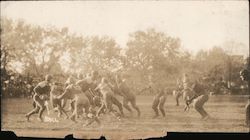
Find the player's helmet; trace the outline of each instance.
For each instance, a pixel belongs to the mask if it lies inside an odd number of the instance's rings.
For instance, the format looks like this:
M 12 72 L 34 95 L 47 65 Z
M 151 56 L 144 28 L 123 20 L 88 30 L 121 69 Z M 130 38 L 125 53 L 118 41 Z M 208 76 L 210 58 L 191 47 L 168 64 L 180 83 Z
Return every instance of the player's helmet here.
M 45 76 L 45 80 L 48 81 L 50 81 L 52 78 L 52 76 L 48 74 L 48 75 Z

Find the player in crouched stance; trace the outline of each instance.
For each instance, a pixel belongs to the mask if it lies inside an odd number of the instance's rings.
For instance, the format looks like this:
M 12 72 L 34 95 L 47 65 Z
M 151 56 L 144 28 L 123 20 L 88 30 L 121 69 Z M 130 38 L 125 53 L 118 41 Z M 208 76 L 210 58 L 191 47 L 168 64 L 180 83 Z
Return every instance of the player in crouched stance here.
M 166 100 L 166 96 L 167 90 L 165 89 L 161 89 L 155 96 L 153 100 L 152 109 L 154 110 L 155 114 L 156 115 L 152 118 L 157 118 L 159 115 L 159 109 L 162 114 L 164 118 L 165 117 L 165 113 L 164 106 Z
M 63 99 L 61 100 L 56 97 L 60 96 L 64 91 L 62 85 L 59 84 L 61 83 L 53 83 L 55 84 L 51 87 L 50 98 L 51 104 L 54 109 L 53 110 L 57 109 L 58 113 L 58 118 L 59 116 L 60 118 L 63 113 L 66 117 L 66 119 L 70 117 L 68 115 L 67 113 L 63 107 L 62 103 L 63 101 Z
M 196 111 L 200 114 L 202 118 L 200 119 L 205 120 L 206 120 L 210 118 L 211 118 L 207 112 L 205 111 L 204 107 L 203 107 L 206 102 L 208 101 L 209 97 L 208 92 L 206 92 L 205 79 L 204 78 L 197 80 L 192 86 L 192 90 L 194 93 L 194 95 L 187 101 L 187 105 L 188 105 L 193 102 L 193 105 Z
M 100 90 L 101 94 L 102 94 L 103 102 L 97 113 L 97 116 L 99 116 L 102 110 L 106 108 L 108 112 L 114 112 L 113 107 L 112 109 L 112 104 L 116 105 L 118 107 L 122 117 L 123 116 L 124 116 L 122 105 L 119 101 L 115 96 L 111 88 L 112 87 L 105 78 L 102 78 L 101 82 L 95 89 L 95 91 Z
M 136 97 L 134 93 L 130 90 L 127 83 L 125 79 L 123 79 L 117 75 L 116 76 L 116 81 L 117 91 L 123 98 L 123 107 L 126 108 L 132 115 L 132 110 L 129 106 L 128 104 L 130 103 L 133 109 L 135 109 L 137 112 L 138 117 L 140 117 L 141 112 L 140 111 L 139 107 L 137 105 L 136 101 Z
M 38 115 L 38 120 L 42 122 L 43 122 L 42 115 L 45 109 L 46 105 L 46 103 L 48 103 L 50 91 L 51 89 L 50 84 L 52 80 L 52 76 L 50 75 L 46 75 L 45 78 L 45 80 L 39 83 L 38 84 L 34 89 L 34 92 L 33 99 L 35 103 L 35 108 L 30 112 L 25 115 L 25 116 L 27 119 L 28 122 L 31 115 L 32 116 L 34 114 L 38 113 L 39 117 Z

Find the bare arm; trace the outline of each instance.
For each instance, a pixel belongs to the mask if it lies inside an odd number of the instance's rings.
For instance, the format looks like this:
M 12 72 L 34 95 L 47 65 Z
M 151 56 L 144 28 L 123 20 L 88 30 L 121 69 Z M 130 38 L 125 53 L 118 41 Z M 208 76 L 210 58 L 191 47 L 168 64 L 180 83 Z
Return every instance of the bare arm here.
M 61 99 L 65 98 L 65 96 L 67 93 L 67 89 L 65 89 L 65 90 L 62 94 L 57 97 L 57 99 L 61 100 Z

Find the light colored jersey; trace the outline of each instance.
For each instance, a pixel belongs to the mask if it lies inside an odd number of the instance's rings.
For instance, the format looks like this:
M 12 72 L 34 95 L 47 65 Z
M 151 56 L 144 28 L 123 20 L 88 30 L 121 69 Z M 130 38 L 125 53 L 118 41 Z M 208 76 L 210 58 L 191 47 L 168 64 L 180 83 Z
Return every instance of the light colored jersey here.
M 189 78 L 184 76 L 183 81 L 183 86 L 184 90 L 188 89 L 190 87 L 190 83 Z

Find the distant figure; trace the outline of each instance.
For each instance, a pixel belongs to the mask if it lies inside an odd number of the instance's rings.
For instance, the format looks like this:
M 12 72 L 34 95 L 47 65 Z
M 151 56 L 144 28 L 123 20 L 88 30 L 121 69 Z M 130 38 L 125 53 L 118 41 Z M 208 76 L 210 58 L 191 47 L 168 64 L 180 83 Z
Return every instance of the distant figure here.
M 150 95 L 153 95 L 155 92 L 156 88 L 154 83 L 152 79 L 152 78 L 151 74 L 148 78 L 148 85 L 139 92 L 139 94 L 143 93 L 144 91 L 148 90 Z
M 191 87 L 191 82 L 188 75 L 185 73 L 183 76 L 182 82 L 183 86 L 183 94 L 182 92 L 183 96 L 183 99 L 186 104 L 184 108 L 184 112 L 185 111 L 190 108 L 189 107 L 187 104 L 187 101 L 191 99 L 189 98 L 193 96 L 193 93 Z
M 225 83 L 222 77 L 221 77 L 216 81 L 214 87 L 215 85 L 214 90 L 215 94 L 220 94 L 225 92 L 225 90 L 228 90 L 227 84 Z
M 249 93 L 250 81 L 250 66 L 249 61 L 247 67 L 247 68 L 244 69 L 240 71 L 240 75 L 241 79 L 248 82 L 248 97 L 249 95 L 248 100 L 248 102 L 245 107 L 246 116 L 245 123 L 248 128 L 250 125 L 250 97 Z
M 177 86 L 175 90 L 174 89 L 173 94 L 175 98 L 176 102 L 176 106 L 179 106 L 179 98 L 182 96 L 183 92 L 183 85 L 178 79 L 177 81 Z
M 45 78 L 45 80 L 39 83 L 38 84 L 34 89 L 34 92 L 33 99 L 35 103 L 35 107 L 32 111 L 25 115 L 25 116 L 27 119 L 28 122 L 30 117 L 30 116 L 34 114 L 38 113 L 39 117 L 38 115 L 38 120 L 42 122 L 43 122 L 42 115 L 45 109 L 46 104 L 49 99 L 50 90 L 51 90 L 50 84 L 52 81 L 52 76 L 50 75 L 46 75 Z
M 190 83 L 189 76 L 185 73 L 183 76 L 182 82 L 183 86 L 184 93 L 183 98 L 185 101 L 189 99 L 190 85 Z
M 152 109 L 154 110 L 155 114 L 156 115 L 152 118 L 155 118 L 159 116 L 159 109 L 162 114 L 164 118 L 165 117 L 165 113 L 164 106 L 166 99 L 166 93 L 167 93 L 166 89 L 161 89 L 155 96 L 153 100 Z

